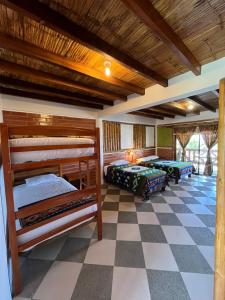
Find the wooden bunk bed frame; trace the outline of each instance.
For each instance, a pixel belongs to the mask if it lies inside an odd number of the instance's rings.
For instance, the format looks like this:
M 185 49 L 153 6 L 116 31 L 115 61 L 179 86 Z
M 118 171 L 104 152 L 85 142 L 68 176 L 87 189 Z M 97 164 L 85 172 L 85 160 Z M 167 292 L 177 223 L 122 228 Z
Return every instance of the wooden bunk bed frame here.
M 102 223 L 101 200 L 101 186 L 100 163 L 100 151 L 99 128 L 91 130 L 90 129 L 72 128 L 52 126 L 9 126 L 5 123 L 1 123 L 0 128 L 2 160 L 6 199 L 7 209 L 7 217 L 9 236 L 9 248 L 12 260 L 13 279 L 14 295 L 20 294 L 21 288 L 21 283 L 19 261 L 19 253 L 49 238 L 67 230 L 79 223 L 96 216 L 97 220 L 98 234 L 98 240 L 102 240 Z M 60 176 L 62 176 L 62 167 L 64 164 L 75 163 L 77 162 L 80 168 L 82 162 L 87 162 L 88 169 L 90 160 L 94 160 L 96 169 L 96 180 L 95 185 L 85 187 L 85 189 L 71 192 L 46 199 L 23 208 L 16 212 L 14 211 L 13 184 L 14 173 L 18 171 L 24 171 L 53 166 L 59 166 Z M 63 149 L 84 148 L 90 148 L 94 146 L 94 154 L 89 156 L 79 157 L 72 157 L 60 159 L 56 159 L 34 162 L 30 162 L 14 164 L 11 163 L 11 152 L 18 152 L 34 151 L 47 150 Z M 51 136 L 63 137 L 68 136 L 89 136 L 95 139 L 94 144 L 55 145 L 16 147 L 9 147 L 9 141 L 10 137 L 15 135 L 44 136 L 50 137 Z M 40 222 L 23 228 L 16 231 L 16 219 L 23 218 L 56 206 L 74 201 L 93 194 L 97 194 L 95 200 L 77 207 L 71 209 Z M 70 214 L 83 209 L 94 204 L 97 204 L 97 210 L 60 226 L 23 244 L 18 245 L 17 241 L 17 237 L 24 233 L 32 230 L 50 222 Z

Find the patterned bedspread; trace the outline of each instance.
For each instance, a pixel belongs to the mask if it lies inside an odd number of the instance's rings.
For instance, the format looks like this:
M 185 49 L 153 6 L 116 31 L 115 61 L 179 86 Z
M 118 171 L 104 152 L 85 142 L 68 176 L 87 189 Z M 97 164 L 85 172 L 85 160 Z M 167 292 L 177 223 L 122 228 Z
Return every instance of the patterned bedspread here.
M 123 166 L 109 166 L 107 171 L 106 180 L 109 183 L 115 184 L 121 188 L 129 191 L 135 193 L 133 194 L 139 195 L 144 197 L 144 199 L 148 199 L 153 192 L 158 191 L 164 190 L 167 184 L 167 175 L 164 171 L 157 169 L 148 168 L 144 168 L 139 170 L 135 169 L 139 166 L 128 165 Z
M 158 160 L 154 160 L 143 162 L 142 161 L 139 165 L 147 167 L 153 167 L 162 170 L 166 171 L 169 176 L 175 179 L 177 183 L 179 179 L 180 179 L 182 175 L 189 175 L 193 173 L 194 169 L 194 167 L 192 163 L 190 162 L 183 162 L 168 160 L 164 160 L 156 159 Z

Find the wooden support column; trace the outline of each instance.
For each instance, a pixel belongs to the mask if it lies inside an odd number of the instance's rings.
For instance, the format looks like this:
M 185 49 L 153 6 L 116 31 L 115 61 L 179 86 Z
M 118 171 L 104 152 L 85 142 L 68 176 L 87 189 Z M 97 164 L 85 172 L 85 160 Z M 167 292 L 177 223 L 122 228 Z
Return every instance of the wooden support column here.
M 218 168 L 217 187 L 216 222 L 216 228 L 215 251 L 215 270 L 214 293 L 214 300 L 225 300 L 225 78 L 220 81 L 219 109 L 219 125 L 218 148 Z

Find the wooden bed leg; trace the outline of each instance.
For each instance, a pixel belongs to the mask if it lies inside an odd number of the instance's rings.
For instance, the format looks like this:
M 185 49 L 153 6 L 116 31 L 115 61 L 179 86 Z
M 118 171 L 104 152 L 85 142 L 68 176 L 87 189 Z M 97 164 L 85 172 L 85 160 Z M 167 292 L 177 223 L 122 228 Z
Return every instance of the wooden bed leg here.
M 98 208 L 97 219 L 97 224 L 98 236 L 98 240 L 102 240 L 102 214 L 101 203 Z
M 11 247 L 11 252 L 12 264 L 13 282 L 13 295 L 16 296 L 21 293 L 21 282 L 20 269 L 19 256 L 17 251 L 15 247 Z

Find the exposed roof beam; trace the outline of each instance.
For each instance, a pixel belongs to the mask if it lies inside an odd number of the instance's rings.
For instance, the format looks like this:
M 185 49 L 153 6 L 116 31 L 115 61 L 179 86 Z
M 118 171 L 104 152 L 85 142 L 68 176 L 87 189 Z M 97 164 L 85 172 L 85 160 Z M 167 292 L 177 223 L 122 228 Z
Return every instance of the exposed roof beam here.
M 112 76 L 107 77 L 104 73 L 98 71 L 81 64 L 79 64 L 68 58 L 60 55 L 55 54 L 42 48 L 36 46 L 27 42 L 10 36 L 2 33 L 0 33 L 0 42 L 1 48 L 7 49 L 33 58 L 42 60 L 48 63 L 52 63 L 61 67 L 63 67 L 76 72 L 80 74 L 85 75 L 90 77 L 110 84 L 115 86 L 137 94 L 144 95 L 146 91 L 142 88 L 116 78 Z
M 183 42 L 181 39 L 166 22 L 152 4 L 150 0 L 122 0 L 123 3 L 146 25 L 153 31 L 153 33 L 167 45 L 179 60 L 182 64 L 186 65 L 195 75 L 200 75 L 201 71 L 201 67 L 199 63 L 192 53 Z
M 165 119 L 161 116 L 152 115 L 152 114 L 139 111 L 135 112 L 130 112 L 129 114 L 141 116 L 152 118 L 157 119 L 161 119 L 161 120 Z
M 133 58 L 122 52 L 99 37 L 85 28 L 73 22 L 61 14 L 52 9 L 48 6 L 38 1 L 34 0 L 8 0 L 3 3 L 11 8 L 16 10 L 41 23 L 57 32 L 58 32 L 71 39 L 86 46 L 87 47 L 92 49 L 103 54 L 105 54 L 115 59 L 130 69 L 137 71 L 137 72 L 163 86 L 168 86 L 168 81 L 159 74 L 152 70 Z
M 150 109 L 143 109 L 139 111 L 142 112 L 153 115 L 161 117 L 168 117 L 168 115 L 169 115 L 169 118 L 173 118 L 175 117 L 168 114 L 167 116 L 166 112 L 165 114 L 163 113 L 155 112 L 154 110 Z
M 0 85 L 4 85 L 6 87 L 16 88 L 17 89 L 35 93 L 47 95 L 54 95 L 60 97 L 61 97 L 75 101 L 77 100 L 81 102 L 88 103 L 93 103 L 112 106 L 113 105 L 113 101 L 106 100 L 99 98 L 88 96 L 81 94 L 60 89 L 53 87 L 46 86 L 30 82 L 25 81 L 18 79 L 11 78 L 3 76 L 0 75 Z
M 37 80 L 44 83 L 55 84 L 60 85 L 65 87 L 96 94 L 97 95 L 113 100 L 118 99 L 122 100 L 126 100 L 126 97 L 118 94 L 103 90 L 98 88 L 92 87 L 86 84 L 77 82 L 70 79 L 55 75 L 45 72 L 31 68 L 17 64 L 3 60 L 0 59 L 0 70 L 8 72 L 11 74 L 23 76 L 27 77 L 34 80 Z
M 3 94 L 14 96 L 22 97 L 31 99 L 30 98 L 47 101 L 60 103 L 67 104 L 74 106 L 79 106 L 83 107 L 99 109 L 103 109 L 103 106 L 98 104 L 92 103 L 86 103 L 79 101 L 72 101 L 67 99 L 63 99 L 59 97 L 53 96 L 42 95 L 34 93 L 22 91 L 10 88 L 0 87 L 0 93 Z
M 162 109 L 152 108 L 146 110 L 148 110 L 148 111 L 153 113 L 154 114 L 158 114 L 164 116 L 164 117 L 173 118 L 175 117 L 175 114 L 170 113 Z
M 165 109 L 166 111 L 176 115 L 185 116 L 187 115 L 185 111 L 179 108 L 169 104 L 169 103 L 165 104 L 161 104 L 161 105 L 156 107 L 156 108 Z
M 196 96 L 192 96 L 190 97 L 189 98 L 189 99 L 197 103 L 208 110 L 213 111 L 211 112 L 216 112 L 216 108 L 215 108 L 209 104 L 207 103 L 206 103 L 198 97 Z

